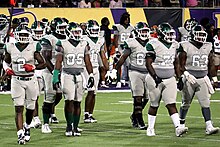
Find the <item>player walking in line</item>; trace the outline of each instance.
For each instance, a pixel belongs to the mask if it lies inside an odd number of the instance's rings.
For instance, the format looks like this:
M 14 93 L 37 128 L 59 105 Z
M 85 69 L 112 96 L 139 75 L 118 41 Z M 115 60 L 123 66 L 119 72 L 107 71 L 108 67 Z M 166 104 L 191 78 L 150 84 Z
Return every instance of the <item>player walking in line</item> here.
M 176 106 L 177 88 L 176 84 L 176 80 L 174 76 L 177 65 L 173 63 L 177 63 L 179 62 L 174 62 L 176 57 L 176 51 L 178 48 L 178 42 L 175 41 L 176 38 L 174 30 L 169 23 L 163 23 L 158 26 L 158 39 L 151 39 L 146 46 L 147 51 L 146 58 L 146 66 L 148 70 L 149 74 L 147 75 L 146 80 L 147 88 L 149 91 L 150 106 L 148 112 L 148 121 L 147 136 L 156 136 L 155 132 L 154 127 L 156 120 L 156 116 L 159 106 L 161 99 L 163 100 L 174 125 L 175 129 L 175 133 L 178 137 L 187 131 L 187 128 L 180 126 L 179 115 Z
M 149 40 L 150 34 L 150 30 L 147 24 L 143 22 L 140 22 L 136 24 L 135 29 L 135 33 L 137 34 L 136 38 L 130 38 L 125 41 L 123 47 L 123 53 L 116 65 L 116 69 L 117 71 L 129 56 L 129 58 L 130 62 L 128 68 L 129 66 L 129 74 L 133 99 L 133 112 L 131 116 L 132 124 L 133 127 L 138 127 L 142 130 L 147 128 L 146 127 L 143 119 L 142 112 L 143 109 L 147 103 L 148 99 L 147 94 L 146 84 L 145 80 L 147 72 L 145 60 L 146 51 L 145 47 L 147 43 Z
M 25 26 L 18 26 L 14 32 L 16 43 L 5 43 L 5 56 L 3 66 L 5 71 L 7 75 L 12 76 L 11 87 L 11 94 L 12 98 L 15 108 L 15 118 L 17 130 L 18 140 L 18 144 L 24 144 L 30 140 L 30 125 L 33 116 L 33 112 L 35 108 L 35 104 L 37 97 L 37 80 L 34 74 L 34 69 L 42 69 L 46 67 L 45 61 L 40 53 L 41 47 L 39 43 L 32 41 L 31 36 L 31 30 Z M 23 126 L 23 114 L 24 106 L 26 109 L 26 120 Z M 39 63 L 35 65 L 35 60 Z
M 215 77 L 216 75 L 215 67 L 213 63 L 213 56 L 212 47 L 212 43 L 206 42 L 207 34 L 204 29 L 201 25 L 197 25 L 192 29 L 191 36 L 191 40 L 183 42 L 180 42 L 180 46 L 178 50 L 179 54 L 179 58 L 181 70 L 183 74 L 178 83 L 179 90 L 182 90 L 182 103 L 180 109 L 180 124 L 185 128 L 185 119 L 189 108 L 194 96 L 197 96 L 205 122 L 206 126 L 205 134 L 210 135 L 219 132 L 219 127 L 214 128 L 211 120 L 210 101 L 211 94 L 213 94 L 214 90 L 208 76 Z

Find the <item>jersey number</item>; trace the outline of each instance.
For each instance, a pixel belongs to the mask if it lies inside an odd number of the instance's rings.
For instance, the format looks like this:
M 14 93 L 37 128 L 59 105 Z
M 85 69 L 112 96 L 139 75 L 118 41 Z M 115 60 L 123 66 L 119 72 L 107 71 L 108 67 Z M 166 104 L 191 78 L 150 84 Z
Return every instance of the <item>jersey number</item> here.
M 130 34 L 131 33 L 122 33 L 121 36 L 121 41 L 123 42 L 127 39 L 129 38 Z
M 84 55 L 82 54 L 76 54 L 78 55 L 72 54 L 68 54 L 67 56 L 66 54 L 67 61 L 67 65 L 71 66 L 72 65 L 77 64 L 78 65 L 82 65 L 83 63 Z
M 137 65 L 141 66 L 144 65 L 145 55 L 142 53 L 138 53 L 136 57 L 137 63 Z
M 200 55 L 202 56 L 198 55 L 194 55 L 192 58 L 192 66 L 206 67 L 208 63 L 208 56 L 206 55 Z
M 25 58 L 18 58 L 17 61 L 18 71 L 21 72 L 25 71 L 25 68 L 24 70 L 23 66 L 26 62 Z

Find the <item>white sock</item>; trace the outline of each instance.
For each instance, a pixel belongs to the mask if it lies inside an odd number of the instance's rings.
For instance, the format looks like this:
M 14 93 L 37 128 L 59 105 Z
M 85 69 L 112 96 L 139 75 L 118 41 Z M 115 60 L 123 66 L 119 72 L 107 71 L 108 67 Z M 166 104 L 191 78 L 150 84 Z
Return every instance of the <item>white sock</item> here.
M 56 117 L 56 115 L 55 114 L 51 114 L 51 117 Z
M 94 114 L 89 114 L 89 118 L 90 117 Z
M 84 115 L 88 114 L 89 116 L 89 112 L 84 112 Z
M 207 121 L 206 122 L 206 128 L 210 126 L 212 126 L 212 124 L 211 120 Z
M 175 113 L 170 116 L 172 120 L 175 127 L 175 128 L 179 126 L 180 126 L 180 122 L 179 115 L 178 113 Z
M 150 115 L 148 113 L 148 128 L 154 128 L 156 119 L 156 116 Z
M 19 129 L 21 130 L 17 131 L 17 136 L 19 136 L 21 134 L 25 135 L 24 134 L 24 133 L 23 129 Z

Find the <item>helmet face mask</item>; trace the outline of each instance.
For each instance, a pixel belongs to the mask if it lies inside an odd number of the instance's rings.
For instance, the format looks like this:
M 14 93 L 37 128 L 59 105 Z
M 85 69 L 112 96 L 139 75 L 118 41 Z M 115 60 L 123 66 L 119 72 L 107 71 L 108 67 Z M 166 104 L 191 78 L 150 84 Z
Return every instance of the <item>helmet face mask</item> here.
M 164 36 L 164 40 L 168 42 L 169 43 L 171 43 L 175 41 L 176 37 L 174 29 L 171 29 L 171 30 L 167 32 L 163 32 L 165 37 Z
M 18 26 L 15 31 L 14 33 L 15 39 L 17 43 L 25 44 L 30 42 L 31 40 L 32 35 L 31 34 L 31 30 L 25 26 Z
M 62 35 L 66 35 L 66 30 L 68 26 L 68 23 L 62 18 L 56 17 L 58 18 L 54 18 L 51 22 L 51 30 L 56 33 Z
M 87 31 L 89 36 L 92 37 L 99 37 L 100 29 L 99 24 L 94 20 L 89 20 L 87 26 Z
M 67 23 L 60 23 L 62 24 L 57 24 L 55 32 L 58 34 L 65 35 L 66 35 L 66 29 L 68 25 Z
M 45 27 L 43 23 L 39 21 L 35 21 L 32 25 L 31 27 L 33 36 L 32 37 L 37 40 L 41 40 L 45 34 Z
M 191 34 L 192 40 L 193 40 L 197 42 L 202 43 L 206 42 L 207 36 L 207 34 L 204 29 L 201 25 L 199 25 L 195 26 L 192 30 Z
M 77 23 L 72 22 L 68 24 L 70 25 L 69 26 L 67 30 L 69 38 L 74 40 L 79 41 L 82 37 L 82 32 L 83 32 L 81 28 Z
M 171 25 L 167 23 L 163 23 L 159 25 L 158 28 L 158 37 L 168 43 L 171 43 L 175 41 L 176 37 L 176 33 L 174 29 L 170 26 Z
M 140 22 L 136 24 L 135 29 L 137 33 L 137 37 L 141 39 L 141 40 L 145 40 L 149 39 L 150 35 L 150 30 L 147 24 L 143 22 Z

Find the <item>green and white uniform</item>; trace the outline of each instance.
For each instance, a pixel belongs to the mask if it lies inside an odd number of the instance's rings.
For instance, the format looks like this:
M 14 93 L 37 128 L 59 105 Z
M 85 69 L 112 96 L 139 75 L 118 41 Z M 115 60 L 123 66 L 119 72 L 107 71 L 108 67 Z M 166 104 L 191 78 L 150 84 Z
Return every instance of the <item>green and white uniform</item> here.
M 149 91 L 149 95 L 151 103 L 151 106 L 158 107 L 161 99 L 161 96 L 166 106 L 168 104 L 176 103 L 177 90 L 176 81 L 174 74 L 175 74 L 174 67 L 173 63 L 176 55 L 176 51 L 178 47 L 178 42 L 173 42 L 169 47 L 164 43 L 160 41 L 157 39 L 152 39 L 154 40 L 150 40 L 146 46 L 147 52 L 155 54 L 156 58 L 152 65 L 155 71 L 157 76 L 161 78 L 163 82 L 159 84 L 157 88 L 155 87 L 156 85 L 154 79 L 148 74 L 146 78 L 147 87 Z
M 182 102 L 182 106 L 185 107 L 189 107 L 190 103 L 191 103 L 194 96 L 197 96 L 199 102 L 201 106 L 206 108 L 210 106 L 210 95 L 206 80 L 208 79 L 209 80 L 207 76 L 208 72 L 208 58 L 209 54 L 212 49 L 212 44 L 208 42 L 203 43 L 203 46 L 199 49 L 191 43 L 188 41 L 184 42 L 180 42 L 180 48 L 177 50 L 180 52 L 185 51 L 187 55 L 186 63 L 185 67 L 186 71 L 187 71 L 196 78 L 196 84 L 193 84 L 193 85 L 186 80 L 184 80 L 184 87 L 182 91 L 182 98 L 183 96 Z
M 54 89 L 53 91 L 52 79 L 52 75 L 50 71 L 46 68 L 45 68 L 42 73 L 42 75 L 44 83 L 45 99 L 44 101 L 48 103 L 53 103 L 55 100 L 56 91 Z M 58 41 L 58 37 L 57 39 L 54 35 L 50 34 L 51 35 L 45 35 L 42 39 L 41 44 L 43 48 L 41 49 L 43 50 L 47 50 L 52 52 L 52 57 L 51 61 L 53 65 L 54 65 L 56 61 L 56 57 L 55 56 L 56 52 L 55 47 L 56 49 L 56 44 Z
M 23 49 L 19 48 L 17 43 L 6 43 L 5 48 L 6 51 L 11 55 L 11 59 L 12 69 L 14 71 L 15 75 L 12 76 L 11 83 L 11 93 L 13 101 L 15 106 L 26 106 L 26 108 L 33 110 L 35 107 L 35 100 L 36 102 L 38 92 L 36 91 L 37 87 L 38 86 L 36 77 L 34 76 L 34 72 L 26 72 L 24 68 L 23 67 L 24 64 L 30 64 L 34 65 L 35 63 L 34 54 L 37 50 L 38 53 L 41 49 L 41 48 L 40 44 L 35 42 L 30 42 L 26 48 L 22 50 Z
M 88 91 L 94 91 L 96 92 L 98 88 L 98 84 L 100 76 L 99 71 L 99 66 L 103 66 L 103 65 L 100 55 L 100 51 L 105 49 L 104 48 L 105 41 L 104 37 L 99 37 L 95 40 L 91 40 L 94 39 L 87 36 L 86 35 L 83 39 L 88 42 L 89 48 L 90 46 L 89 52 L 90 56 L 90 60 L 92 64 L 94 77 L 95 82 L 93 87 L 91 88 L 87 88 Z M 88 81 L 89 76 L 87 71 L 85 69 L 84 74 L 84 75 L 87 81 Z
M 59 41 L 57 43 L 58 46 L 56 50 L 58 54 L 62 54 L 63 56 L 61 79 L 62 90 L 65 98 L 65 100 L 72 100 L 80 102 L 82 101 L 83 93 L 84 89 L 83 84 L 84 86 L 86 82 L 83 73 L 85 68 L 84 57 L 87 54 L 89 54 L 88 48 L 88 44 L 85 40 L 81 41 L 74 45 L 68 40 Z
M 146 87 L 146 81 L 145 83 L 146 74 L 148 73 L 145 65 L 146 65 L 145 59 L 146 53 L 147 52 L 145 47 L 145 43 L 143 46 L 136 38 L 130 38 L 126 40 L 124 44 L 124 53 L 129 54 L 130 63 L 129 64 L 129 74 L 131 86 L 132 95 L 135 96 L 143 96 L 145 95 L 143 94 L 147 94 Z M 146 95 L 144 96 L 146 97 L 148 96 Z

